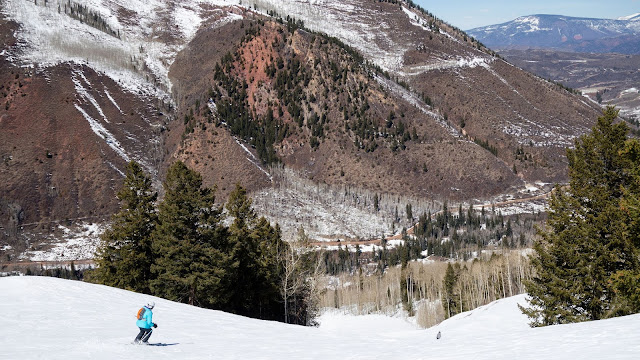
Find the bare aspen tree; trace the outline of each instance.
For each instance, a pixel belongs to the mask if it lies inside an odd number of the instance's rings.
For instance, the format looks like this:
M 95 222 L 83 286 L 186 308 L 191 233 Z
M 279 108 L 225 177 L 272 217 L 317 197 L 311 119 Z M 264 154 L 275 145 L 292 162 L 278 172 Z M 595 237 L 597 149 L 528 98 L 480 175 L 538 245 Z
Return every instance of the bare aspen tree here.
M 438 262 L 434 263 L 409 262 L 404 272 L 400 266 L 387 268 L 383 273 L 367 274 L 363 273 L 345 274 L 340 275 L 340 286 L 336 286 L 335 290 L 326 292 L 322 297 L 323 306 L 337 307 L 364 314 L 373 312 L 391 314 L 405 306 L 405 310 L 415 314 L 418 322 L 421 326 L 432 326 L 443 320 L 446 313 L 453 314 L 444 301 L 445 292 L 443 286 L 447 263 Z M 531 272 L 528 267 L 528 259 L 520 253 L 516 252 L 508 255 L 505 253 L 466 263 L 457 270 L 458 276 L 453 286 L 457 311 L 468 311 L 500 298 L 524 292 L 523 281 L 531 277 Z

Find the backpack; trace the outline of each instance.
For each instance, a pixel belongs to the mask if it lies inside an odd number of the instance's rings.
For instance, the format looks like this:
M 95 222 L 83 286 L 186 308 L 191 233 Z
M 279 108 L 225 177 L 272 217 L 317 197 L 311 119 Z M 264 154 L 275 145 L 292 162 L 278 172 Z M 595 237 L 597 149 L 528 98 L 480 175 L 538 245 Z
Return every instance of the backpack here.
M 137 318 L 138 320 L 142 320 L 146 311 L 147 310 L 143 307 L 139 309 L 137 313 Z

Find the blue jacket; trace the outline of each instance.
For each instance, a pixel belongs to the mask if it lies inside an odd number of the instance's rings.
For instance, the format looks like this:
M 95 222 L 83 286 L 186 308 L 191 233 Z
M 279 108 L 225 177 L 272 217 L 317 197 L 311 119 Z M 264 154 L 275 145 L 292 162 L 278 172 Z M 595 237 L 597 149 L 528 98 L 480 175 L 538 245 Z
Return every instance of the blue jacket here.
M 145 311 L 143 315 L 143 319 L 137 320 L 136 325 L 140 328 L 148 329 L 152 328 L 153 324 L 152 318 L 153 314 L 152 315 L 152 310 L 148 308 L 146 306 L 144 307 Z

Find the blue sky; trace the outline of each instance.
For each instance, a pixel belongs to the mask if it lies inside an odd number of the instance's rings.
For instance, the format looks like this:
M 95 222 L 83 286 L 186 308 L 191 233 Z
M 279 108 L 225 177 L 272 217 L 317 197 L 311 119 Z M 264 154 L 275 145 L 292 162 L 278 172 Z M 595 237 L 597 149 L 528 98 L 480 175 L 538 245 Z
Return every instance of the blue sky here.
M 606 18 L 616 18 L 640 12 L 640 0 L 575 0 L 571 1 L 555 0 L 485 0 L 481 1 L 475 0 L 413 0 L 419 5 L 441 19 L 463 30 L 467 30 L 476 27 L 507 22 L 520 16 L 538 14 L 552 14 L 579 17 Z

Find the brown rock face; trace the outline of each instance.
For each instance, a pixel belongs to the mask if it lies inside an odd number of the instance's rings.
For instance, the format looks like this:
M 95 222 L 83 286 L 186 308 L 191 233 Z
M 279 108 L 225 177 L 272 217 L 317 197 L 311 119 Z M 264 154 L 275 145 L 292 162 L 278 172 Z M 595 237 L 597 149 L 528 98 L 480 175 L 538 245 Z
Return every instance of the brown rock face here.
M 44 69 L 21 68 L 13 65 L 3 58 L 0 62 L 0 146 L 0 226 L 6 230 L 0 234 L 4 238 L 14 237 L 18 230 L 48 229 L 50 221 L 60 222 L 77 220 L 96 221 L 107 220 L 119 205 L 114 195 L 122 183 L 123 171 L 127 160 L 141 161 L 150 173 L 156 171 L 162 156 L 160 131 L 164 117 L 156 107 L 153 99 L 146 100 L 125 92 L 112 80 L 80 65 L 64 64 Z M 6 34 L 12 26 L 4 21 L 2 34 Z

